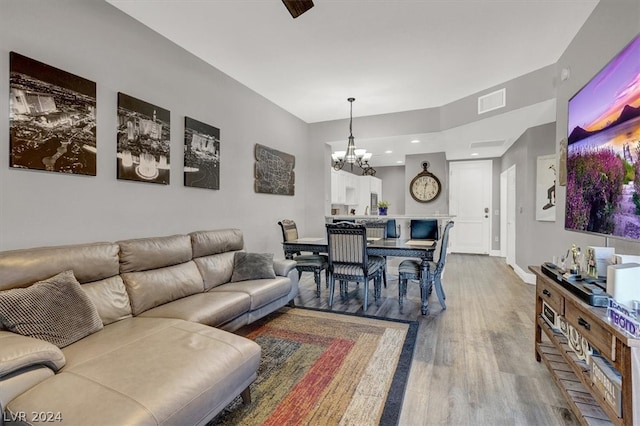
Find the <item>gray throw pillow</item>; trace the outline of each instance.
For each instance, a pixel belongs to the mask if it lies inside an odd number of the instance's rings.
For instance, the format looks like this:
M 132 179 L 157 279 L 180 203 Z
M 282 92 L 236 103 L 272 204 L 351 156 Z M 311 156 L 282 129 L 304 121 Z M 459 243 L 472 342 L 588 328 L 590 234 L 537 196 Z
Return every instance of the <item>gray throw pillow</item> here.
M 275 274 L 273 266 L 273 253 L 256 253 L 236 252 L 234 255 L 234 265 L 231 282 L 246 281 L 244 280 L 262 279 L 275 278 Z
M 83 290 L 71 271 L 66 271 L 47 279 L 37 282 L 26 288 L 22 288 L 0 291 L 0 323 L 8 330 L 15 333 L 44 340 L 61 348 L 69 345 L 103 328 L 103 324 L 95 306 Z

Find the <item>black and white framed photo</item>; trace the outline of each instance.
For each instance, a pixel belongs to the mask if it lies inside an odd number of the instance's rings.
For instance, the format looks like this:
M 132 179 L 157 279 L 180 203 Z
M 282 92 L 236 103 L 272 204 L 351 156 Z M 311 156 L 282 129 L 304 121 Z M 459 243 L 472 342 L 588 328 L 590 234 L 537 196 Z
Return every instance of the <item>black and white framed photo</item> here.
M 556 154 L 551 154 L 537 157 L 536 192 L 536 220 L 541 221 L 556 221 L 556 186 L 557 182 L 556 163 Z
M 118 122 L 117 145 L 117 179 L 164 184 L 168 185 L 170 181 L 170 111 L 122 93 L 118 93 Z
M 96 132 L 96 83 L 81 77 L 26 57 L 15 52 L 10 53 L 10 167 L 95 176 L 97 147 Z
M 184 156 L 184 186 L 212 189 L 216 190 L 220 189 L 220 129 L 198 121 L 189 117 L 185 117 Z

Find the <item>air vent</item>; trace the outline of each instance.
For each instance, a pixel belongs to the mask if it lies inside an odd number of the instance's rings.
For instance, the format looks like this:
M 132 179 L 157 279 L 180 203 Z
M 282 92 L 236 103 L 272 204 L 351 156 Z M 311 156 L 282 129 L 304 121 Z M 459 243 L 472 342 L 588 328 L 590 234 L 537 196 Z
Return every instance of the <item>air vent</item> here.
M 469 145 L 469 149 L 475 149 L 488 148 L 499 147 L 503 146 L 505 141 L 503 140 L 494 140 L 492 141 L 483 141 L 471 142 Z
M 506 106 L 506 87 L 497 91 L 478 97 L 478 114 L 482 114 L 491 111 L 502 108 Z

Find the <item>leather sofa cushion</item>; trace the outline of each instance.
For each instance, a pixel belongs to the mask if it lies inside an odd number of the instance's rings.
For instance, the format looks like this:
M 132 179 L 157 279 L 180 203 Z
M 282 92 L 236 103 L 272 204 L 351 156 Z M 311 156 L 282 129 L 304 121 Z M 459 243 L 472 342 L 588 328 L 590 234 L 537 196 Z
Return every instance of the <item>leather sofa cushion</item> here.
M 204 291 L 203 280 L 193 260 L 185 263 L 162 268 L 136 272 L 125 273 L 121 275 L 127 289 L 133 315 L 138 315 L 147 310 L 171 301 Z
M 81 287 L 93 302 L 104 325 L 132 316 L 132 313 L 129 298 L 125 286 L 120 275 L 102 280 L 84 284 Z
M 46 247 L 0 252 L 0 290 L 26 286 L 38 281 L 48 278 L 66 270 L 72 270 L 77 280 L 81 283 L 94 281 L 118 275 L 119 271 L 118 245 L 111 243 L 95 243 L 91 244 Z
M 157 307 L 144 312 L 139 316 L 144 317 L 177 318 L 199 323 L 215 327 L 218 327 L 242 315 L 250 310 L 251 301 L 249 295 L 243 292 L 227 292 L 221 291 L 214 293 L 201 293 L 192 295 Z
M 192 257 L 191 238 L 187 235 L 174 235 L 172 236 L 145 238 L 120 241 L 118 243 L 120 247 L 120 273 L 142 271 L 174 265 L 190 261 Z
M 234 257 L 235 251 L 223 253 L 195 258 L 193 258 L 203 278 L 205 291 L 223 284 L 230 282 L 234 266 Z
M 10 402 L 7 408 L 14 412 L 61 412 L 65 424 L 132 424 L 169 425 L 200 424 L 224 407 L 232 397 L 238 394 L 255 378 L 260 359 L 260 347 L 251 340 L 204 325 L 173 319 L 145 318 L 130 318 L 106 326 L 103 330 L 64 349 L 68 364 L 56 375 L 35 386 Z
M 209 293 L 222 292 L 240 292 L 248 294 L 251 300 L 251 310 L 257 309 L 271 302 L 287 295 L 291 291 L 292 285 L 291 280 L 287 277 L 282 277 L 278 276 L 274 279 L 266 279 L 250 280 L 230 283 L 211 289 Z
M 192 245 L 194 258 L 233 251 L 243 250 L 244 246 L 243 235 L 241 230 L 237 229 L 221 229 L 223 230 L 203 231 L 197 231 L 189 234 Z

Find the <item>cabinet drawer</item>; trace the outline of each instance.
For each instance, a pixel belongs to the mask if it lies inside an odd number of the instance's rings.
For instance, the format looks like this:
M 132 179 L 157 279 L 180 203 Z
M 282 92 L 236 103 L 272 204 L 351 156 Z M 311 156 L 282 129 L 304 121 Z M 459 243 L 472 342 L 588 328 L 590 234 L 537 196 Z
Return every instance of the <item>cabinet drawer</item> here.
M 558 315 L 564 315 L 564 299 L 562 295 L 555 289 L 553 285 L 549 285 L 542 281 L 538 279 L 536 289 L 537 287 L 537 297 L 546 302 L 549 306 L 555 310 Z
M 615 348 L 613 342 L 613 335 L 602 326 L 598 324 L 591 314 L 569 300 L 565 300 L 565 317 L 568 323 L 572 325 L 587 341 L 604 355 L 612 361 L 615 360 Z

